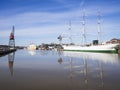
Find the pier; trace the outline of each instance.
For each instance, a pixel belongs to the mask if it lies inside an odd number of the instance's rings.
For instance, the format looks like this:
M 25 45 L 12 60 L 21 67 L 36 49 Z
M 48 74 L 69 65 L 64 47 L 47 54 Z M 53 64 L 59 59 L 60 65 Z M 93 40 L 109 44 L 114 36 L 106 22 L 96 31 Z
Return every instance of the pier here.
M 9 46 L 5 45 L 0 45 L 0 57 L 10 53 L 16 51 L 16 48 L 10 48 Z
M 114 47 L 116 48 L 118 54 L 120 54 L 120 45 L 116 46 L 118 47 Z

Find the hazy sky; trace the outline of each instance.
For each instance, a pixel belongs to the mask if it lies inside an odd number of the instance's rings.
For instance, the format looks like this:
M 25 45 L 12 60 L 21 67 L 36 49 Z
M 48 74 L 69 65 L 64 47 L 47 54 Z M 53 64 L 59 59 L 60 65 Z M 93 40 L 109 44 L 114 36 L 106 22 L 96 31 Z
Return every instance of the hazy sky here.
M 13 24 L 15 27 L 15 37 L 16 45 L 29 45 L 30 43 L 34 43 L 38 45 L 42 43 L 49 43 L 53 42 L 55 43 L 59 43 L 57 39 L 58 36 L 61 35 L 64 37 L 63 40 L 64 43 L 68 43 L 70 41 L 68 37 L 70 37 L 69 36 L 71 32 L 72 38 L 74 43 L 81 43 L 82 39 L 81 38 L 82 24 L 82 20 L 83 10 L 85 13 L 85 17 L 86 15 L 85 21 L 86 25 L 85 26 L 87 42 L 91 42 L 93 39 L 97 39 L 97 32 L 98 28 L 97 21 L 97 15 L 99 10 L 101 17 L 101 23 L 102 41 L 111 40 L 109 39 L 116 38 L 120 38 L 120 0 L 0 0 L 0 44 L 8 44 L 9 39 L 9 35 L 12 29 Z M 71 31 L 68 30 L 69 26 L 68 26 L 70 19 L 71 21 Z

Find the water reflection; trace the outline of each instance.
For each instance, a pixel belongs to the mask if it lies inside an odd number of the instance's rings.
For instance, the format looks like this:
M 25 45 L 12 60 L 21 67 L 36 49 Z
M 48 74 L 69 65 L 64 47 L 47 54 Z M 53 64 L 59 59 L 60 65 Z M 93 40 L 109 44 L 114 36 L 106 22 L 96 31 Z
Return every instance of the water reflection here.
M 32 56 L 36 55 L 36 51 L 34 50 L 28 50 L 28 53 Z
M 0 58 L 0 85 L 0 90 L 20 90 L 18 89 L 25 90 L 27 89 L 32 90 L 119 90 L 120 88 L 120 84 L 119 86 L 120 80 L 120 66 L 119 59 L 120 61 L 119 55 L 115 54 L 107 54 L 89 53 L 71 52 L 67 52 L 47 51 L 42 51 L 38 50 L 34 51 L 36 52 L 35 56 L 30 56 L 27 50 L 19 50 L 15 53 L 12 53 L 7 56 L 9 57 L 5 56 Z M 13 74 L 13 70 L 14 68 L 14 72 Z M 14 59 L 15 56 L 15 61 Z M 13 76 L 12 78 L 10 77 Z
M 58 51 L 59 58 L 58 61 L 59 64 L 62 64 L 63 60 L 62 59 L 63 52 L 62 51 Z
M 62 58 L 59 58 L 58 61 L 59 64 L 62 64 L 63 61 Z
M 8 64 L 11 75 L 12 77 L 13 75 L 13 68 L 14 62 L 15 52 L 13 52 L 9 54 L 8 57 Z
M 88 84 L 88 80 L 87 73 L 88 73 L 87 70 L 87 61 L 84 57 L 83 60 L 83 67 L 84 77 L 84 81 L 86 88 Z
M 101 82 L 100 87 L 104 89 L 104 77 L 103 79 L 104 75 L 103 68 L 103 63 L 101 62 L 99 62 L 99 74 L 100 80 Z
M 106 64 L 110 63 L 108 64 L 118 64 L 119 62 L 119 55 L 117 54 L 110 54 L 96 53 L 92 53 L 76 52 L 63 52 L 63 56 L 60 55 L 60 58 L 58 60 L 59 63 L 63 62 L 63 64 L 66 63 L 66 58 L 63 57 L 67 57 L 69 65 L 67 66 L 65 66 L 65 70 L 66 68 L 67 67 L 68 70 L 69 68 L 69 78 L 73 80 L 74 79 L 79 76 L 78 75 L 78 74 L 82 77 L 80 78 L 85 78 L 84 79 L 83 81 L 84 81 L 83 85 L 81 85 L 83 84 L 79 85 L 84 87 L 85 90 L 89 90 L 92 86 L 92 88 L 96 88 L 102 90 L 104 90 L 105 85 L 104 80 L 104 66 L 105 68 L 104 64 L 108 65 Z M 95 81 L 98 80 L 97 82 Z M 82 82 L 81 80 L 80 82 Z M 82 76 L 83 74 L 83 77 Z
M 100 61 L 104 63 L 110 63 L 114 64 L 115 63 L 119 63 L 119 58 L 120 60 L 119 54 L 115 54 L 101 53 L 93 53 L 79 52 L 64 52 L 64 56 L 68 56 L 73 57 L 87 59 L 88 61 L 88 59 L 92 60 L 96 60 Z

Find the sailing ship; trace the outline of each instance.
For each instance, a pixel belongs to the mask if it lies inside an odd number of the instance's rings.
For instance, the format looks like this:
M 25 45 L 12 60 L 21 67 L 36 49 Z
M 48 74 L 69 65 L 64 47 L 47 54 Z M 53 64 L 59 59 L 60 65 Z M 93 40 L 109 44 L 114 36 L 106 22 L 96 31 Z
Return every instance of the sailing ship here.
M 62 45 L 64 51 L 72 51 L 87 52 L 91 52 L 106 53 L 118 53 L 119 51 L 119 49 L 115 48 L 119 46 L 120 46 L 120 44 L 118 43 L 103 43 L 105 44 L 101 43 L 100 39 L 101 35 L 100 24 L 100 15 L 98 15 L 98 40 L 93 40 L 93 43 L 91 44 L 85 44 L 86 37 L 85 32 L 85 14 L 83 14 L 83 23 L 82 21 L 83 29 L 82 38 L 83 36 L 82 41 L 83 39 L 83 45 L 70 45 L 72 44 L 68 45 L 70 44 L 64 45 Z

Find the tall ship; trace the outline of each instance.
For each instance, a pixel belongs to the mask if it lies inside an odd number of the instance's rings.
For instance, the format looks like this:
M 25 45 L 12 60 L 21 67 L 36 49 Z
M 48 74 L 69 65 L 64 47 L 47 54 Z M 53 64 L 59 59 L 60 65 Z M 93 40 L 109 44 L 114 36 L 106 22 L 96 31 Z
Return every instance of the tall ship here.
M 83 44 L 81 45 L 71 45 L 73 44 L 62 45 L 64 51 L 72 51 L 87 52 L 91 52 L 106 53 L 116 53 L 120 52 L 120 49 L 116 47 L 120 47 L 120 43 L 102 43 L 100 39 L 101 37 L 100 22 L 100 15 L 98 15 L 98 40 L 93 40 L 93 43 L 91 44 L 86 44 L 85 42 L 86 38 L 85 29 L 85 14 L 83 14 L 83 23 L 82 21 L 83 28 L 82 33 L 83 31 L 82 36 Z

